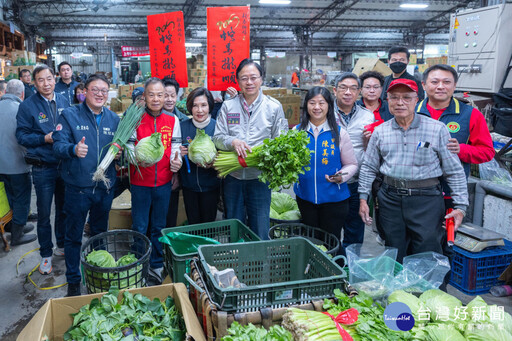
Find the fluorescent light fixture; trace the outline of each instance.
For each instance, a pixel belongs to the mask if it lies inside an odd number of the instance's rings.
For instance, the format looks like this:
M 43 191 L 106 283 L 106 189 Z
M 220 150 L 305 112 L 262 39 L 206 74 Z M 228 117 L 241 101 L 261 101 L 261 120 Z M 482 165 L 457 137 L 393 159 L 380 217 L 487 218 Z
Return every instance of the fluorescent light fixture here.
M 202 43 L 195 43 L 191 42 L 189 43 L 185 43 L 185 47 L 202 47 Z
M 82 54 L 82 57 L 92 57 L 92 54 Z
M 429 6 L 428 4 L 412 3 L 404 3 L 399 6 L 400 8 L 409 9 L 424 9 L 428 7 Z
M 262 4 L 282 5 L 287 5 L 291 3 L 291 0 L 259 0 L 259 3 Z

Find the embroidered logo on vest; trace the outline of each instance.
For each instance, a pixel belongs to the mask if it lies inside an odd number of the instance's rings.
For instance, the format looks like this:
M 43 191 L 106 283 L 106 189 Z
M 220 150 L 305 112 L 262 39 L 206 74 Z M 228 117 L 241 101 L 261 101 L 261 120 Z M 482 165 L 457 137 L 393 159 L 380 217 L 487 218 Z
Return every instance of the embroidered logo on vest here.
M 460 126 L 459 123 L 455 122 L 450 122 L 446 125 L 450 133 L 456 133 L 460 130 Z

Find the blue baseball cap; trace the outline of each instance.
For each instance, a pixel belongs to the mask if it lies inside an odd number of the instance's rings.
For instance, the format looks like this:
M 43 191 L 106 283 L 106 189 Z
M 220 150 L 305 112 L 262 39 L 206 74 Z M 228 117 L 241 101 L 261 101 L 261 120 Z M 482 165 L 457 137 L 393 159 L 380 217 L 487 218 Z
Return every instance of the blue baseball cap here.
M 137 98 L 137 97 L 141 96 L 144 92 L 144 88 L 142 87 L 138 87 L 134 89 L 132 93 L 132 101 L 135 102 Z

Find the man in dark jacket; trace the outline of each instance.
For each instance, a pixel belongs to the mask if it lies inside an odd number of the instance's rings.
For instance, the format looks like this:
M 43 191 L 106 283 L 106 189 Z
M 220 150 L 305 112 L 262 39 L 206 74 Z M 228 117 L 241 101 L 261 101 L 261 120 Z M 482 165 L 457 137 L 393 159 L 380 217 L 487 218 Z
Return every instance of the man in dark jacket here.
M 0 99 L 0 116 L 2 120 L 0 127 L 0 181 L 4 183 L 8 201 L 13 213 L 11 228 L 11 246 L 29 243 L 38 238 L 35 234 L 28 235 L 24 234 L 34 229 L 34 225 L 26 226 L 27 218 L 30 207 L 31 187 L 30 166 L 26 164 L 24 157 L 25 151 L 23 147 L 19 145 L 16 139 L 15 134 L 17 124 L 16 117 L 20 103 L 24 100 L 24 86 L 22 82 L 16 79 L 12 79 L 7 83 L 6 90 L 6 94 Z
M 57 157 L 62 160 L 61 174 L 66 186 L 65 209 L 67 213 L 65 246 L 66 274 L 68 285 L 68 296 L 80 295 L 80 253 L 83 229 L 88 212 L 90 216 L 90 223 L 91 237 L 107 230 L 109 212 L 111 207 L 114 191 L 103 183 L 93 181 L 92 177 L 97 167 L 98 160 L 102 160 L 107 153 L 109 148 L 103 148 L 111 143 L 119 122 L 118 115 L 103 106 L 108 98 L 109 82 L 103 75 L 93 75 L 85 82 L 86 98 L 84 103 L 66 109 L 59 118 L 55 136 L 54 151 Z M 107 178 L 112 180 L 111 185 L 115 183 L 116 172 L 113 162 L 106 171 Z
M 384 82 L 383 89 L 381 96 L 381 100 L 387 100 L 387 91 L 392 81 L 399 78 L 413 80 L 416 84 L 418 88 L 418 98 L 420 101 L 424 99 L 424 93 L 423 88 L 420 81 L 415 78 L 414 76 L 407 72 L 407 66 L 409 62 L 410 52 L 406 47 L 392 47 L 388 53 L 388 64 L 392 71 L 392 74 L 386 77 Z
M 72 66 L 68 62 L 64 61 L 58 65 L 58 69 L 60 78 L 55 87 L 55 92 L 63 96 L 67 99 L 70 104 L 74 102 L 74 91 L 75 87 L 79 84 L 77 81 L 73 80 L 73 75 Z
M 17 115 L 17 122 L 16 137 L 19 143 L 27 149 L 25 159 L 27 163 L 32 164 L 32 176 L 37 198 L 37 208 L 38 214 L 37 231 L 40 248 L 40 254 L 42 258 L 39 270 L 42 274 L 49 274 L 52 270 L 52 250 L 53 246 L 50 219 L 52 200 L 55 196 L 55 237 L 58 245 L 53 254 L 60 256 L 64 255 L 65 216 L 64 211 L 64 183 L 58 172 L 59 161 L 53 153 L 53 134 L 57 125 L 57 121 L 62 111 L 69 106 L 69 102 L 63 97 L 55 92 L 55 71 L 44 64 L 35 68 L 33 76 L 38 93 L 25 100 L 19 107 Z
M 27 99 L 31 96 L 36 93 L 36 89 L 35 89 L 34 85 L 31 84 L 31 74 L 30 70 L 26 69 L 22 69 L 19 73 L 19 79 L 23 82 L 25 89 L 25 99 Z

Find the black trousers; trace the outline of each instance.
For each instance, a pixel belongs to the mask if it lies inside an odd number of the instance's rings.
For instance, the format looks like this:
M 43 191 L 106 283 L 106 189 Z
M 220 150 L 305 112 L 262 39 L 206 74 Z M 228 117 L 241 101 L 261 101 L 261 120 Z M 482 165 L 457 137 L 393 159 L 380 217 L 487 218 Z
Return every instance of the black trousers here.
M 168 211 L 166 219 L 166 227 L 175 227 L 177 224 L 178 209 L 179 203 L 179 197 L 180 189 L 179 187 L 176 189 L 171 191 L 171 195 L 170 198 Z
M 183 188 L 183 197 L 188 220 L 188 224 L 195 224 L 211 222 L 215 221 L 217 213 L 217 207 L 220 195 L 220 186 L 216 189 L 205 192 L 196 192 Z
M 432 251 L 442 254 L 443 252 L 441 244 L 442 238 L 447 236 L 442 226 L 442 222 L 444 218 L 444 201 L 440 185 L 434 187 L 423 189 L 428 195 L 416 195 L 406 196 L 393 193 L 391 188 L 387 184 L 383 184 L 377 195 L 380 207 L 379 212 L 379 218 L 381 222 L 385 240 L 387 246 L 394 247 L 398 249 L 397 261 L 402 263 L 404 256 L 430 251 Z
M 315 204 L 306 200 L 296 197 L 297 202 L 302 218 L 302 222 L 307 225 L 320 228 L 327 232 L 331 233 L 340 239 L 341 231 L 349 212 L 349 199 L 338 202 Z M 344 249 L 340 243 L 340 249 L 337 254 L 344 254 Z

